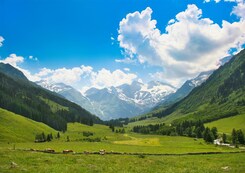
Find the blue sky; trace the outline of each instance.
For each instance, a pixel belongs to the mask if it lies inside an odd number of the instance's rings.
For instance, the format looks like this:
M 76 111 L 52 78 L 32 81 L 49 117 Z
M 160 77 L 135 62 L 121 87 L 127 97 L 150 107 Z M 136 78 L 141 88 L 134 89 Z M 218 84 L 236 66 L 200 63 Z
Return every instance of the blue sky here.
M 85 86 L 97 86 L 103 87 L 114 84 L 118 85 L 124 82 L 129 83 L 133 80 L 142 80 L 146 82 L 150 80 L 160 80 L 178 86 L 185 80 L 194 76 L 204 70 L 209 70 L 215 66 L 219 58 L 226 56 L 232 47 L 237 52 L 244 44 L 244 27 L 243 15 L 244 1 L 240 0 L 233 2 L 214 1 L 208 2 L 201 0 L 119 0 L 30 0 L 0 0 L 0 35 L 4 40 L 0 49 L 1 62 L 7 59 L 13 62 L 10 58 L 23 57 L 12 64 L 17 66 L 34 79 L 48 79 L 56 82 L 63 81 L 52 76 L 56 70 L 62 69 L 70 75 L 69 71 L 77 67 L 89 67 L 90 71 L 79 71 L 76 79 L 70 80 L 68 79 L 64 81 L 80 90 Z M 197 57 L 190 57 L 192 50 L 183 51 L 192 46 L 192 44 L 203 46 L 203 44 L 212 45 L 194 49 L 199 52 L 193 55 L 202 57 L 194 64 L 187 64 Z M 205 29 L 224 34 L 215 39 L 215 45 L 207 38 L 211 36 Z M 52 72 L 47 75 L 37 75 L 43 68 Z M 177 39 L 180 45 L 176 47 L 166 43 Z M 197 21 L 186 19 L 192 13 L 198 16 Z M 234 34 L 234 39 L 227 38 L 228 29 Z M 116 78 L 107 84 L 103 84 L 103 79 L 112 78 Z M 179 19 L 175 16 L 181 12 L 185 12 Z M 150 18 L 147 22 L 141 17 L 145 15 Z M 167 26 L 172 26 L 171 31 L 165 32 Z M 223 25 L 223 21 L 227 21 L 231 26 Z M 206 22 L 203 18 L 207 18 L 213 22 Z M 175 19 L 175 23 L 168 23 L 171 19 Z M 202 68 L 207 64 L 212 64 L 207 68 Z M 224 42 L 228 46 L 223 46 L 220 42 Z M 208 61 L 212 53 L 214 58 Z M 100 73 L 102 69 L 106 69 L 105 73 Z M 131 14 L 131 18 L 127 18 L 127 14 Z M 125 23 L 119 23 L 125 18 Z M 186 30 L 190 33 L 180 33 Z M 142 26 L 135 29 L 135 25 Z M 127 59 L 131 63 L 125 63 Z M 99 82 L 91 82 L 92 79 Z M 185 40 L 193 40 L 188 42 Z M 217 49 L 216 53 L 213 49 Z M 185 64 L 182 68 L 181 64 Z M 120 80 L 122 82 L 114 82 Z

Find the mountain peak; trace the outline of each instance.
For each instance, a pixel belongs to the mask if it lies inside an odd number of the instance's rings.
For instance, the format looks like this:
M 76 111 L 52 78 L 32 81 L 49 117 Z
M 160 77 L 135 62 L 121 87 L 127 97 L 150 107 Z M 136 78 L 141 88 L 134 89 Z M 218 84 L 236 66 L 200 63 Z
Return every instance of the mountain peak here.
M 15 78 L 24 80 L 28 81 L 28 80 L 24 74 L 19 70 L 15 68 L 9 64 L 7 63 L 8 64 L 2 63 L 0 63 L 0 72 L 1 72 L 7 75 L 12 78 L 17 79 Z

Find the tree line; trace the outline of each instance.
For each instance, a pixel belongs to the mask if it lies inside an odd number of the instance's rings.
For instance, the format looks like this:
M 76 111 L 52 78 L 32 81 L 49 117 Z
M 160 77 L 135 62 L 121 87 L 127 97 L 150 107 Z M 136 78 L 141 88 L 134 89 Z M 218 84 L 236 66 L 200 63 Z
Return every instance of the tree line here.
M 203 138 L 206 142 L 213 143 L 214 140 L 219 138 L 218 129 L 215 127 L 210 128 L 208 127 L 205 128 L 204 123 L 200 120 L 195 122 L 193 121 L 187 121 L 187 120 L 180 123 L 171 125 L 167 125 L 163 123 L 162 124 L 158 124 L 152 125 L 153 124 L 147 125 L 143 125 L 135 126 L 132 128 L 132 132 L 146 134 L 169 135 L 167 136 L 184 136 L 198 138 Z M 231 142 L 233 145 L 240 144 L 245 144 L 245 139 L 242 129 L 236 130 L 234 128 L 231 134 Z M 227 143 L 227 135 L 223 133 L 220 137 L 222 139 L 223 143 Z

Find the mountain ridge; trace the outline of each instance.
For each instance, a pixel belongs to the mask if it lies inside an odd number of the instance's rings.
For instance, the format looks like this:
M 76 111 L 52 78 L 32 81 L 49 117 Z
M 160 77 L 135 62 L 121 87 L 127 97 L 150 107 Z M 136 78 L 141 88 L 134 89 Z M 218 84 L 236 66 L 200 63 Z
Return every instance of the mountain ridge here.
M 39 122 L 43 122 L 51 127 L 55 128 L 56 130 L 60 130 L 65 131 L 67 127 L 67 122 L 80 122 L 86 124 L 93 124 L 93 122 L 100 122 L 100 119 L 74 103 L 69 101 L 55 93 L 47 90 L 32 82 L 28 80 L 17 77 L 24 74 L 12 66 L 6 65 L 9 70 L 0 72 L 0 107 L 15 113 L 32 119 Z M 11 77 L 11 71 L 14 71 L 14 73 Z M 3 64 L 0 66 L 4 66 Z

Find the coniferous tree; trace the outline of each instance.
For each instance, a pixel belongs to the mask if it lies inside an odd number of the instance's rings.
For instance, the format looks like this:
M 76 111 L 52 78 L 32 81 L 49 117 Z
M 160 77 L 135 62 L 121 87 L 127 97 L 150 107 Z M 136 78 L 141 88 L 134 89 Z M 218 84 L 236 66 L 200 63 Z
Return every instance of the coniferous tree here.
M 237 130 L 237 139 L 240 144 L 245 144 L 245 140 L 244 135 L 241 129 L 239 130 Z
M 207 127 L 206 128 L 203 135 L 204 136 L 204 140 L 207 142 L 208 142 L 212 143 L 214 139 L 214 136 L 211 130 Z
M 214 138 L 217 139 L 218 137 L 218 131 L 216 127 L 212 127 L 211 131 L 212 131 Z
M 60 139 L 60 133 L 58 131 L 57 135 L 57 139 Z
M 47 136 L 47 141 L 50 142 L 51 140 L 51 135 L 49 133 Z
M 232 144 L 235 145 L 237 144 L 237 134 L 235 129 L 233 129 L 232 132 L 231 141 L 232 139 Z
M 42 140 L 45 141 L 46 141 L 46 136 L 43 131 L 42 136 Z
M 225 133 L 222 134 L 222 139 L 223 143 L 226 143 L 227 141 L 227 137 Z

